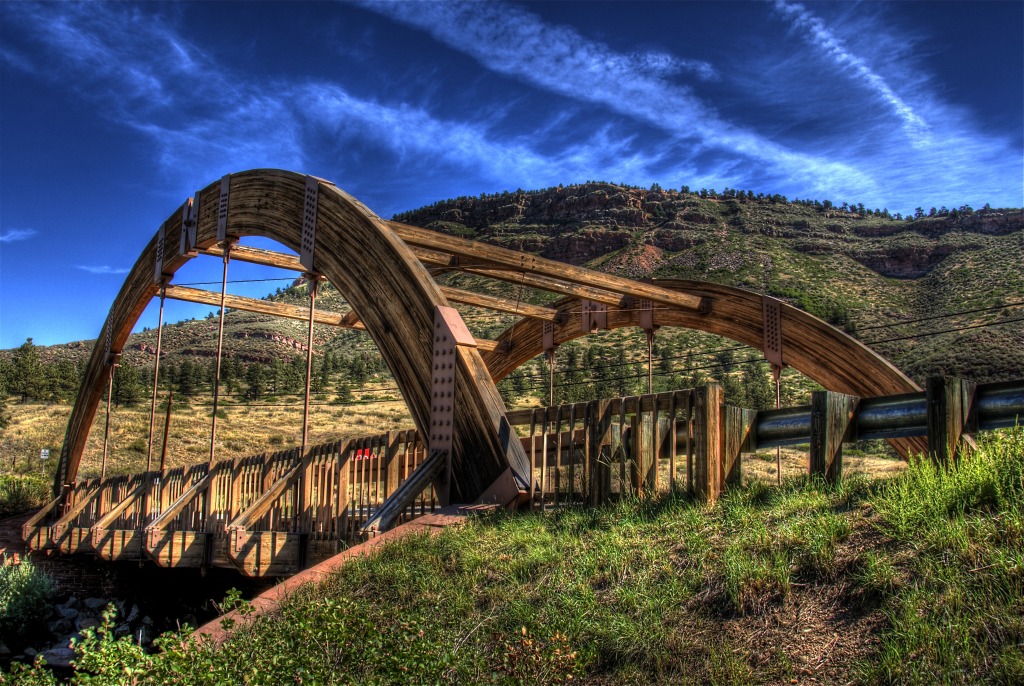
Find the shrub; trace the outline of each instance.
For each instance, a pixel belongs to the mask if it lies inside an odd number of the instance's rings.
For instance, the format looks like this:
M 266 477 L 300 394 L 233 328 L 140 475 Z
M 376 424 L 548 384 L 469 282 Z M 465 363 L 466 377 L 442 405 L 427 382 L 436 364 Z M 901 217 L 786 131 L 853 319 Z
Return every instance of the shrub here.
M 50 483 L 40 476 L 19 476 L 5 475 L 0 477 L 0 518 L 23 513 L 40 507 L 46 502 L 50 492 Z
M 47 606 L 54 589 L 52 580 L 29 561 L 25 560 L 20 564 L 5 564 L 0 567 L 0 635 L 7 637 L 25 637 L 34 632 L 47 615 Z

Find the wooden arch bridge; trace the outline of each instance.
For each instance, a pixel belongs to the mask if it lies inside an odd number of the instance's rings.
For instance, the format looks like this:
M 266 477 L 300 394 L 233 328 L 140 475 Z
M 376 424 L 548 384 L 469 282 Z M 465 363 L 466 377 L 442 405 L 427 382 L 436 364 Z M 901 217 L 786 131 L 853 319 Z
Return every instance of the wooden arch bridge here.
M 773 368 L 793 367 L 829 390 L 815 400 L 825 417 L 812 442 L 812 469 L 835 478 L 841 468 L 841 442 L 850 438 L 860 398 L 896 395 L 896 400 L 943 398 L 943 439 L 955 446 L 971 396 L 960 384 L 938 384 L 926 394 L 894 366 L 861 343 L 808 314 L 771 298 L 718 284 L 678 281 L 639 282 L 386 220 L 326 180 L 287 171 L 255 170 L 228 175 L 195 193 L 162 224 L 126 278 L 95 345 L 67 429 L 54 486 L 54 499 L 25 525 L 23 535 L 32 550 L 94 553 L 107 560 L 149 560 L 166 567 L 233 566 L 250 575 L 285 575 L 334 554 L 348 543 L 449 503 L 542 507 L 568 501 L 601 502 L 614 494 L 668 486 L 689 488 L 700 498 L 715 499 L 725 483 L 738 479 L 739 453 L 756 445 L 781 445 L 787 438 L 758 440 L 754 413 L 725 406 L 718 386 L 508 413 L 494 384 L 517 367 L 567 341 L 601 329 L 640 327 L 651 337 L 658 326 L 679 326 L 717 334 L 763 351 Z M 154 470 L 150 460 L 144 473 L 81 481 L 76 478 L 86 441 L 122 349 L 141 314 L 154 298 L 164 299 L 173 298 L 220 306 L 222 342 L 225 307 L 308 320 L 306 411 L 300 447 L 231 461 L 215 459 L 220 343 L 218 349 L 209 461 L 186 468 Z M 306 445 L 313 323 L 365 329 L 378 347 L 412 415 L 415 429 L 323 445 Z M 225 294 L 228 264 L 232 259 L 306 273 L 311 284 L 309 309 Z M 439 285 L 434 277 L 454 270 L 552 293 L 560 298 L 541 306 Z M 225 277 L 220 294 L 172 285 L 176 271 L 199 254 L 221 258 Z M 471 305 L 521 317 L 495 340 L 475 339 L 454 305 Z M 316 311 L 316 285 L 325 278 L 353 308 L 346 314 Z M 929 449 L 921 431 L 879 431 L 902 455 Z M 242 236 L 263 236 L 289 247 L 297 256 L 237 245 Z M 155 410 L 160 354 L 158 336 L 153 405 Z

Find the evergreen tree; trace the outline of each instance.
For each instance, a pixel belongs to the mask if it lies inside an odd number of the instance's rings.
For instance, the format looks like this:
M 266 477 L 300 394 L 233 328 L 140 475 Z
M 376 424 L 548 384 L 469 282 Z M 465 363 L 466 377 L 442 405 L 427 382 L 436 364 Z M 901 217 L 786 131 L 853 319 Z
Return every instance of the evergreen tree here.
M 68 360 L 63 360 L 54 365 L 45 366 L 46 384 L 46 395 L 47 399 L 59 402 L 70 402 L 74 400 L 77 394 L 80 383 L 79 373 L 75 364 Z
M 250 364 L 246 369 L 245 380 L 247 386 L 246 397 L 250 399 L 259 399 L 267 392 L 267 377 L 262 364 Z
M 41 399 L 45 394 L 45 379 L 42 365 L 37 347 L 33 343 L 33 339 L 29 338 L 14 352 L 13 361 L 13 382 L 12 392 L 21 397 L 22 402 L 26 402 L 30 399 Z
M 197 393 L 195 365 L 189 360 L 185 359 L 180 364 L 175 371 L 175 382 L 179 394 L 185 397 L 191 397 Z
M 112 402 L 118 407 L 123 406 L 131 407 L 139 403 L 146 396 L 146 388 L 140 372 L 136 367 L 126 364 L 122 364 L 114 369 Z
M 774 408 L 776 399 L 775 387 L 768 364 L 762 361 L 752 365 L 748 365 L 744 371 L 743 382 L 746 389 L 746 399 L 750 408 L 755 409 L 767 409 Z

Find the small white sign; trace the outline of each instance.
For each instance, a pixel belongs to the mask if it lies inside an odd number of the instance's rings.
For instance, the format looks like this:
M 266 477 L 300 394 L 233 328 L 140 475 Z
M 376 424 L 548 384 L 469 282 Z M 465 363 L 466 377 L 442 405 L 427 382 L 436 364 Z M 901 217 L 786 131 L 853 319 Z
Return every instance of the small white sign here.
M 40 460 L 48 460 L 50 456 L 50 450 L 45 448 L 40 450 Z

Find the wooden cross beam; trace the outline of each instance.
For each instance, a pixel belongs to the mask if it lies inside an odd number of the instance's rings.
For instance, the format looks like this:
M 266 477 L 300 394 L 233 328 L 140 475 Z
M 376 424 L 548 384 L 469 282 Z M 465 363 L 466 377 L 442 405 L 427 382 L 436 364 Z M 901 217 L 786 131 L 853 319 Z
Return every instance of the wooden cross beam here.
M 308 321 L 309 315 L 308 308 L 299 306 L 256 299 L 233 295 L 225 295 L 225 306 L 232 309 L 271 315 L 295 320 Z M 166 289 L 166 297 L 175 300 L 210 305 L 220 307 L 220 294 L 209 291 L 189 287 L 168 285 Z M 314 323 L 362 330 L 366 327 L 356 317 L 346 320 L 351 313 L 343 314 L 319 310 L 314 313 Z M 477 347 L 483 352 L 492 352 L 498 349 L 499 345 L 495 340 L 477 339 Z
M 238 296 L 229 294 L 225 296 L 225 306 L 237 310 L 266 314 L 289 319 L 309 321 L 309 308 L 305 307 Z M 175 300 L 220 306 L 220 293 L 182 286 L 167 285 L 166 290 L 166 297 Z M 360 329 L 364 328 L 361 323 L 345 324 L 343 314 L 320 310 L 315 312 L 314 323 Z
M 574 284 L 595 286 L 622 295 L 645 299 L 683 309 L 706 311 L 709 305 L 702 297 L 683 292 L 673 291 L 649 284 L 607 274 L 483 243 L 458 238 L 428 230 L 395 222 L 387 222 L 388 226 L 406 243 L 415 248 L 423 248 L 448 254 L 463 259 L 488 262 L 499 268 L 530 273 Z M 461 264 L 449 265 L 461 268 Z
M 476 293 L 452 287 L 440 286 L 441 291 L 449 301 L 471 305 L 495 311 L 514 314 L 547 321 L 555 321 L 558 317 L 558 312 L 552 308 L 524 303 L 518 303 L 514 300 Z M 233 246 L 230 259 L 299 272 L 305 271 L 297 256 L 266 250 L 241 246 Z M 223 256 L 223 249 L 217 245 L 201 251 L 204 255 Z M 347 320 L 347 326 L 352 326 L 359 318 Z

